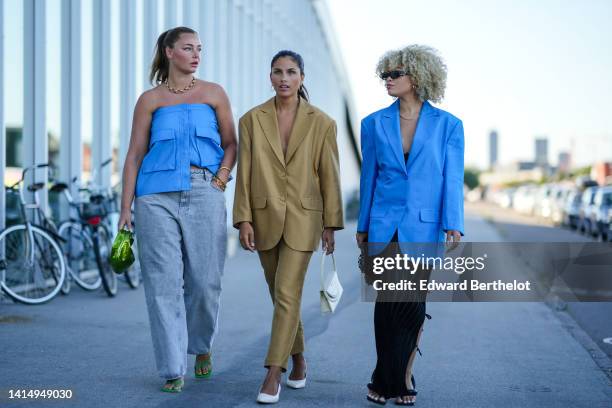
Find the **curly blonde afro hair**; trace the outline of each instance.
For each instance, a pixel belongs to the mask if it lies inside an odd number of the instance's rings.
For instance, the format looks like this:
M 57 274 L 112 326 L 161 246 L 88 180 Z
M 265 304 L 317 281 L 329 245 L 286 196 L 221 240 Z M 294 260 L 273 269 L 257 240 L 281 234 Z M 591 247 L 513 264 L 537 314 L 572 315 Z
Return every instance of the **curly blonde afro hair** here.
M 380 59 L 376 68 L 376 72 L 379 76 L 384 72 L 395 70 L 401 70 L 406 72 L 416 88 L 417 95 L 422 101 L 429 100 L 433 102 L 440 102 L 443 98 L 446 85 L 447 71 L 447 67 L 436 49 L 426 46 L 414 44 L 415 45 L 409 45 L 401 49 L 386 52 Z

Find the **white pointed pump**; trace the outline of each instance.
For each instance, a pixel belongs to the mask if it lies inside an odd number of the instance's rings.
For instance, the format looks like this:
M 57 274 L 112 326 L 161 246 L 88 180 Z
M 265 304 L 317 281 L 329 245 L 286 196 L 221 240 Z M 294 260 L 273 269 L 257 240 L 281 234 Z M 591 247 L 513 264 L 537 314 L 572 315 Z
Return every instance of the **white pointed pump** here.
M 278 402 L 279 400 L 281 388 L 281 384 L 279 382 L 278 389 L 276 395 L 272 395 L 264 393 L 260 391 L 257 397 L 257 402 L 261 404 L 274 404 Z
M 289 388 L 296 389 L 300 389 L 305 388 L 306 384 L 306 375 L 303 379 L 297 380 L 292 380 L 288 378 L 287 377 L 286 384 Z

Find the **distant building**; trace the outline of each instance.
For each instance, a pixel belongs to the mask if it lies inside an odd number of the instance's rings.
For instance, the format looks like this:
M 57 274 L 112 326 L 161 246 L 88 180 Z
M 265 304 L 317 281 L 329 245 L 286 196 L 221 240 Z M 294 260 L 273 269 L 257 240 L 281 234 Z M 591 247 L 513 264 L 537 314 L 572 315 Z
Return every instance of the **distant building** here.
M 560 152 L 558 155 L 558 163 L 557 168 L 559 173 L 569 173 L 571 169 L 571 154 L 568 152 Z
M 548 159 L 548 138 L 535 138 L 535 162 L 537 166 L 546 167 L 549 165 Z
M 489 169 L 493 169 L 497 165 L 498 161 L 498 132 L 494 130 L 489 133 Z
M 596 162 L 591 168 L 591 175 L 590 173 L 591 179 L 596 181 L 598 185 L 602 186 L 608 184 L 612 175 L 612 162 Z

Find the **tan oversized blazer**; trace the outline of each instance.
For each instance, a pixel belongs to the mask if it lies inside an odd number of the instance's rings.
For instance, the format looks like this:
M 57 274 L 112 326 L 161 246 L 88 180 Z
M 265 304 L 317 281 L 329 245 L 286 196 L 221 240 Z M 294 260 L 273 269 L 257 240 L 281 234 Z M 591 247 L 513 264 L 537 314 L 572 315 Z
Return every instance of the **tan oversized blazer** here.
M 339 165 L 335 121 L 305 100 L 301 99 L 291 133 L 285 158 L 282 150 L 274 100 L 272 99 L 252 109 L 241 117 L 239 124 L 239 151 L 233 214 L 233 226 L 239 229 L 239 223 L 246 221 L 253 223 L 257 251 L 271 249 L 284 237 L 286 244 L 295 250 L 306 251 L 317 250 L 323 228 L 343 229 L 343 209 L 340 185 Z

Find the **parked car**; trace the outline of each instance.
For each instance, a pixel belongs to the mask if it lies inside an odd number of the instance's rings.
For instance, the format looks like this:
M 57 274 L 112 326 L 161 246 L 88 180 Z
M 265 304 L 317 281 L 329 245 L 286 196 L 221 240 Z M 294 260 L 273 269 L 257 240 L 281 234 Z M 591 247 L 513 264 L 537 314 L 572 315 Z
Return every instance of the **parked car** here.
M 592 215 L 595 209 L 594 204 L 594 198 L 597 191 L 598 187 L 593 186 L 593 187 L 586 188 L 582 194 L 580 211 L 579 218 L 579 231 L 586 234 L 591 235 L 593 230 L 595 226 L 592 220 L 594 220 L 594 216 Z
M 524 185 L 519 187 L 518 187 L 516 191 L 513 196 L 513 208 L 519 213 L 532 215 L 534 207 L 535 199 L 535 194 L 537 190 L 537 186 L 533 185 Z
M 478 202 L 484 199 L 484 190 L 480 187 L 476 187 L 468 192 L 465 197 L 466 197 L 466 201 L 471 202 Z
M 565 202 L 567 197 L 570 193 L 573 190 L 567 186 L 563 185 L 556 185 L 553 190 L 551 200 L 551 220 L 555 225 L 559 225 L 563 224 L 564 218 L 564 214 Z
M 502 196 L 500 199 L 500 206 L 504 208 L 512 208 L 512 204 L 516 190 L 516 188 L 507 188 L 502 192 Z
M 575 183 L 578 189 L 583 190 L 589 187 L 594 187 L 598 186 L 597 182 L 594 180 L 590 179 L 590 177 L 586 176 L 580 176 L 575 179 Z
M 607 239 L 608 241 L 612 241 L 612 209 L 611 207 L 608 211 L 608 224 Z
M 612 206 L 612 186 L 606 186 L 598 189 L 594 197 L 594 209 L 591 213 L 591 226 L 592 224 L 591 234 L 595 236 L 601 236 L 603 241 L 607 241 L 608 239 L 609 222 L 608 217 L 608 213 Z
M 563 214 L 563 224 L 574 230 L 578 228 L 579 224 L 580 217 L 580 213 L 582 198 L 582 193 L 577 189 L 571 189 L 567 195 L 564 201 Z
M 493 197 L 493 202 L 503 208 L 511 208 L 514 194 L 517 188 L 504 188 L 500 190 L 496 191 Z
M 552 211 L 552 199 L 553 184 L 544 184 L 539 187 L 536 192 L 534 205 L 533 212 L 535 216 L 547 219 L 551 217 Z

